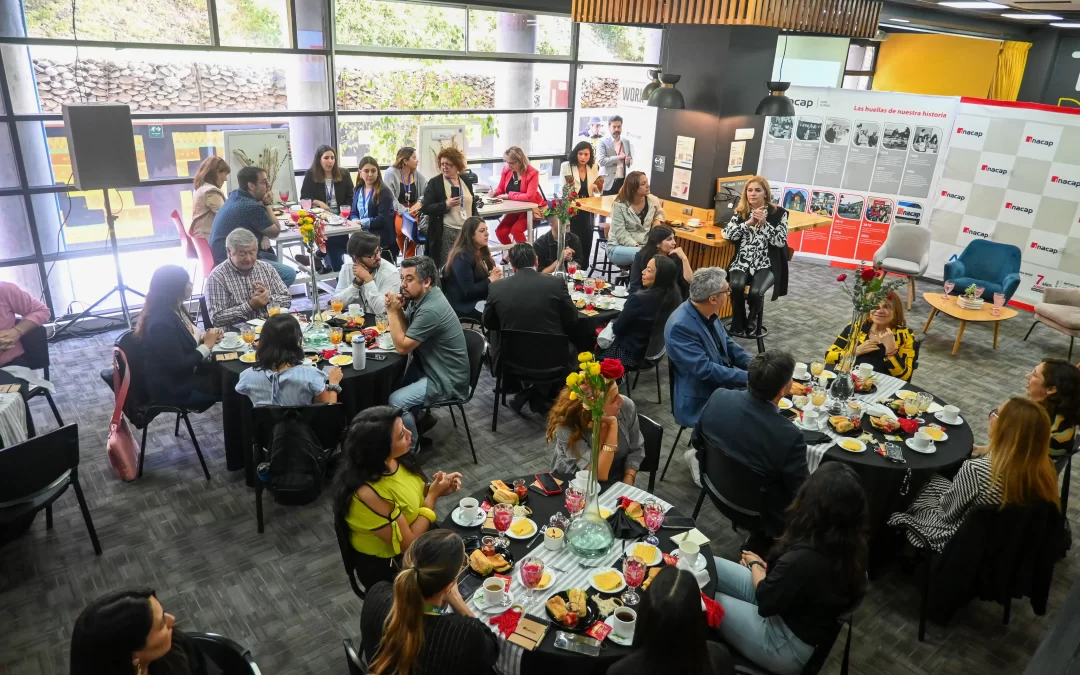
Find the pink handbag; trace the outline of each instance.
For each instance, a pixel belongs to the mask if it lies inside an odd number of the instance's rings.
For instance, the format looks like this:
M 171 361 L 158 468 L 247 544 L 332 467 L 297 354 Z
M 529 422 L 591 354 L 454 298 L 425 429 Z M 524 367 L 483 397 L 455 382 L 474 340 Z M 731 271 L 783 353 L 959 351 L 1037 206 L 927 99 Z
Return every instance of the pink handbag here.
M 125 481 L 132 481 L 137 477 L 138 447 L 129 425 L 122 413 L 130 385 L 130 371 L 124 351 L 118 347 L 114 347 L 114 376 L 113 389 L 115 393 L 115 402 L 114 412 L 110 422 L 110 430 L 107 442 L 107 450 L 110 463 L 119 478 Z M 123 363 L 123 378 L 121 383 L 119 374 L 121 362 Z

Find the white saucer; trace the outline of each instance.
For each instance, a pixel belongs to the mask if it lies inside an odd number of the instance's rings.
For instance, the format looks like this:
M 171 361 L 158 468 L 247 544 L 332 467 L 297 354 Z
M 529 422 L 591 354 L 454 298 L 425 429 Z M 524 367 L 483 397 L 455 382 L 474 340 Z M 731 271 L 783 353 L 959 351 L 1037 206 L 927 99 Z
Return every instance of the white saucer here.
M 532 524 L 532 531 L 523 536 L 518 535 L 509 529 L 505 533 L 508 538 L 519 540 L 525 540 L 534 537 L 539 531 L 536 522 L 528 518 L 514 518 L 512 525 L 524 519 L 525 520 Z
M 509 592 L 505 594 L 503 604 L 496 606 L 488 606 L 485 599 L 482 585 L 474 594 L 472 598 L 473 603 L 479 612 L 486 614 L 494 614 L 503 612 L 513 604 L 513 594 Z
M 919 449 L 913 445 L 912 441 L 915 439 L 909 438 L 905 440 L 905 445 L 910 449 L 921 454 L 932 454 L 936 452 L 936 446 L 932 441 L 926 449 Z
M 694 572 L 697 572 L 705 570 L 707 564 L 704 555 L 699 554 L 698 559 L 694 566 Z M 677 548 L 669 554 L 679 559 L 679 551 Z
M 589 577 L 589 583 L 594 589 L 602 593 L 612 594 L 621 592 L 627 587 L 622 577 L 622 573 L 618 570 L 612 567 L 598 567 L 591 570 Z M 620 583 L 616 588 L 609 590 L 601 589 L 593 582 L 593 578 L 598 575 L 609 571 L 613 571 L 619 574 L 620 578 Z
M 482 509 L 478 509 L 476 515 L 471 523 L 464 522 L 461 511 L 462 511 L 461 507 L 457 507 L 452 513 L 452 519 L 454 523 L 462 527 L 475 527 L 483 524 L 487 516 L 486 512 Z
M 792 376 L 794 380 L 802 382 L 808 381 L 812 379 L 812 376 L 808 370 L 804 377 L 800 377 Z
M 633 644 L 633 634 L 628 637 L 623 637 L 616 634 L 614 630 L 614 612 L 604 620 L 604 623 L 612 628 L 612 631 L 608 634 L 607 639 L 618 645 L 626 647 L 631 647 Z
M 943 442 L 947 441 L 949 437 L 947 433 L 942 430 L 941 433 L 941 438 L 935 440 L 935 439 L 931 438 L 931 442 Z M 920 430 L 922 430 L 921 427 Z
M 612 289 L 612 295 L 619 298 L 623 298 L 628 297 L 628 292 L 625 287 L 619 286 Z
M 956 421 L 952 422 L 947 421 L 942 415 L 943 410 L 933 413 L 933 414 L 936 419 L 944 424 L 955 426 L 961 425 L 965 422 L 962 417 L 958 415 Z

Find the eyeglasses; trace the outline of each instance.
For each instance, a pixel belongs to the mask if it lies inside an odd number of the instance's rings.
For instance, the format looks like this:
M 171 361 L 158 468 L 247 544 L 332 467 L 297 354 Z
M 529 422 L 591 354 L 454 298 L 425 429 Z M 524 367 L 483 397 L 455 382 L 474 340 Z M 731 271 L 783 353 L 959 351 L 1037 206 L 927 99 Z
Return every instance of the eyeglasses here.
M 989 412 L 988 417 L 989 419 L 994 420 L 998 419 L 999 415 L 998 409 L 994 409 Z
M 271 185 L 270 181 L 267 179 L 265 179 L 261 181 L 260 180 L 258 184 L 263 185 L 267 187 L 270 187 Z
M 363 257 L 368 258 L 380 258 L 382 251 L 381 247 L 377 247 L 372 253 Z

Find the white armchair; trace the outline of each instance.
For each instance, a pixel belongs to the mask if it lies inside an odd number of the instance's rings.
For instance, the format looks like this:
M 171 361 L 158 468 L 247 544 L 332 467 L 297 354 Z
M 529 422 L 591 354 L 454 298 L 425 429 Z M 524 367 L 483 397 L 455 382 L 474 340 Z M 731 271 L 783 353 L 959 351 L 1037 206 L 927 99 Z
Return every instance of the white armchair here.
M 915 289 L 914 278 L 925 273 L 929 263 L 930 231 L 926 228 L 915 225 L 893 224 L 885 242 L 874 255 L 874 264 L 881 262 L 885 271 L 907 276 L 907 308 L 911 309 Z
M 1037 323 L 1043 323 L 1066 335 L 1070 336 L 1070 344 L 1067 359 L 1071 361 L 1074 341 L 1076 337 L 1080 335 L 1080 289 L 1047 288 L 1044 292 L 1043 301 L 1035 305 L 1035 321 L 1024 338 L 1025 342 Z

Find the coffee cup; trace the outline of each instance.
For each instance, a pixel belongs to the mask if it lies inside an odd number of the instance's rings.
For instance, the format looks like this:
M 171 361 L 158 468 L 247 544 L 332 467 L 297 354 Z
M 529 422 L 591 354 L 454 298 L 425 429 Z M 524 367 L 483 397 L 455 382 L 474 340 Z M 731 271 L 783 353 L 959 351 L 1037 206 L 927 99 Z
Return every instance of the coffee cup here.
M 864 363 L 859 365 L 859 377 L 864 380 L 869 378 L 873 375 L 874 371 L 873 366 L 870 364 Z
M 348 306 L 348 312 L 350 316 L 354 317 L 358 317 L 363 316 L 362 308 L 360 304 L 353 303 Z
M 700 546 L 696 543 L 684 540 L 679 546 L 679 555 L 680 559 L 685 561 L 688 567 L 692 570 L 696 564 L 700 553 Z
M 815 408 L 809 408 L 803 411 L 803 426 L 810 428 L 818 428 L 820 421 L 819 410 Z
M 563 548 L 564 542 L 564 532 L 561 528 L 555 527 L 550 527 L 545 531 L 544 546 L 550 550 L 559 550 Z
M 912 438 L 912 444 L 917 449 L 923 450 L 928 449 L 932 441 L 929 435 L 922 431 L 917 431 Z
M 952 405 L 947 405 L 943 407 L 942 416 L 945 421 L 951 423 L 955 423 L 959 421 L 959 407 Z
M 222 346 L 229 348 L 237 347 L 239 344 L 239 334 L 236 332 L 225 332 L 221 340 Z
M 818 378 L 818 382 L 820 386 L 827 389 L 829 384 L 829 379 L 823 372 Z
M 637 616 L 635 610 L 628 607 L 618 607 L 613 615 L 613 632 L 621 638 L 629 639 L 633 637 Z
M 808 365 L 802 362 L 796 362 L 794 371 L 793 376 L 796 379 L 804 379 L 807 373 Z
M 699 227 L 701 223 L 700 219 L 698 218 L 690 218 L 688 221 L 688 225 L 691 227 Z
M 378 339 L 378 344 L 379 348 L 384 349 L 391 349 L 394 347 L 393 340 L 391 333 L 388 331 L 380 335 Z
M 582 483 L 587 484 L 590 476 L 590 470 L 580 470 L 575 473 L 575 479 L 582 481 Z
M 471 524 L 476 517 L 479 507 L 478 501 L 474 498 L 465 498 L 460 500 L 459 505 L 461 512 L 463 521 Z
M 508 599 L 505 588 L 505 580 L 498 578 L 489 578 L 483 582 L 483 596 L 487 606 L 501 606 L 507 604 Z
M 587 479 L 574 478 L 570 483 L 572 487 L 583 492 L 585 491 L 588 483 Z

